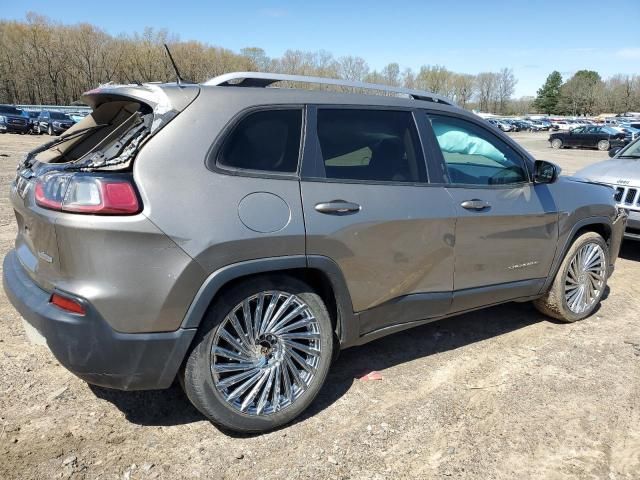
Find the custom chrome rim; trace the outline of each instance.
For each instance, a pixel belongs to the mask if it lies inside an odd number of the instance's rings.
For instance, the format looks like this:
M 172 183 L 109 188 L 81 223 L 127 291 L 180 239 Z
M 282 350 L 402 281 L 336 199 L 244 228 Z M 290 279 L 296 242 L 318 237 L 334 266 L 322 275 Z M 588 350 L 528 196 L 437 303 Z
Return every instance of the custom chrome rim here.
M 249 297 L 234 307 L 220 325 L 213 340 L 211 350 L 211 371 L 215 387 L 229 405 L 239 412 L 250 415 L 269 415 L 289 407 L 308 389 L 316 373 L 321 357 L 320 326 L 308 305 L 297 296 L 281 291 L 266 291 Z
M 580 248 L 574 256 L 571 261 L 565 277 L 565 300 L 568 307 L 573 313 L 580 314 L 585 312 L 594 306 L 599 299 L 603 291 L 605 283 L 606 267 L 605 253 L 601 246 L 595 243 L 589 243 Z

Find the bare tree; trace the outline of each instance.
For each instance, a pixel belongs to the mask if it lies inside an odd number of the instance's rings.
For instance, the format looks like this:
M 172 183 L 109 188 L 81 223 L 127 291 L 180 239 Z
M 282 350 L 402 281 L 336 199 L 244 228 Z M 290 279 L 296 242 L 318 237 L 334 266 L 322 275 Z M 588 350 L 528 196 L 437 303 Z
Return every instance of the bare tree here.
M 507 109 L 508 103 L 512 96 L 515 90 L 515 86 L 517 82 L 512 70 L 507 68 L 502 68 L 496 76 L 496 95 L 498 102 L 498 112 L 502 114 L 507 113 Z
M 479 109 L 484 112 L 489 112 L 492 103 L 496 96 L 496 86 L 497 88 L 496 74 L 491 72 L 482 72 L 476 76 L 476 87 L 478 98 Z
M 475 78 L 473 75 L 465 74 L 455 74 L 453 80 L 453 95 L 456 102 L 461 106 L 465 108 L 473 96 L 475 91 Z
M 151 81 L 174 81 L 175 74 L 165 54 L 163 43 L 169 44 L 183 77 L 198 82 L 231 71 L 268 71 L 329 77 L 429 90 L 452 98 L 463 107 L 503 113 L 521 112 L 530 108 L 525 99 L 512 100 L 516 80 L 512 70 L 505 67 L 498 72 L 484 72 L 475 76 L 453 72 L 441 65 L 424 65 L 416 72 L 393 61 L 378 71 L 372 70 L 362 57 L 346 56 L 336 59 L 327 51 L 310 52 L 291 49 L 279 57 L 270 58 L 261 47 L 246 47 L 238 52 L 197 41 L 183 41 L 166 30 L 145 29 L 141 32 L 128 35 L 113 36 L 91 24 L 64 25 L 30 12 L 23 21 L 0 20 L 0 103 L 70 103 L 77 100 L 84 91 L 106 82 L 125 83 Z M 579 113 L 640 111 L 640 77 L 636 75 L 616 75 L 603 82 L 595 72 L 581 71 L 561 87 L 561 107 L 568 113 Z M 305 88 L 329 88 L 301 84 L 293 86 Z M 351 91 L 347 88 L 331 87 L 332 90 Z

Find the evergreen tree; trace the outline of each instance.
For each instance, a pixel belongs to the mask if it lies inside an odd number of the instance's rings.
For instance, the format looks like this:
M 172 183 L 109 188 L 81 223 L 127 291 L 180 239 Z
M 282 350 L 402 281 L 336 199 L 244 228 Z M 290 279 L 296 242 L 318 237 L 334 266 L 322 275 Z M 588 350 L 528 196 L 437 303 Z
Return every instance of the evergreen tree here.
M 554 114 L 558 113 L 558 105 L 560 98 L 560 91 L 562 84 L 562 75 L 557 71 L 553 71 L 547 78 L 545 83 L 537 92 L 537 96 L 534 102 L 534 107 L 542 113 L 550 114 Z

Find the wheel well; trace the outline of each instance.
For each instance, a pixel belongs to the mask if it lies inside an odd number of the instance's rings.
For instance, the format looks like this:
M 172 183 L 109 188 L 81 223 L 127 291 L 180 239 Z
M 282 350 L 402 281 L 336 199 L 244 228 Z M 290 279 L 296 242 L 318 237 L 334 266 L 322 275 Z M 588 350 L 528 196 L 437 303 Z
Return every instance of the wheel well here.
M 296 268 L 256 273 L 238 277 L 224 284 L 216 293 L 209 303 L 211 305 L 222 295 L 231 288 L 250 279 L 274 275 L 282 276 L 283 275 L 295 278 L 308 284 L 322 299 L 329 313 L 334 330 L 340 339 L 341 325 L 339 318 L 337 303 L 333 286 L 325 273 L 320 270 L 311 268 Z
M 577 231 L 573 238 L 571 243 L 582 234 L 586 232 L 593 232 L 597 233 L 602 236 L 608 245 L 610 246 L 611 230 L 610 226 L 602 223 L 596 223 L 592 224 L 589 224 L 582 227 Z

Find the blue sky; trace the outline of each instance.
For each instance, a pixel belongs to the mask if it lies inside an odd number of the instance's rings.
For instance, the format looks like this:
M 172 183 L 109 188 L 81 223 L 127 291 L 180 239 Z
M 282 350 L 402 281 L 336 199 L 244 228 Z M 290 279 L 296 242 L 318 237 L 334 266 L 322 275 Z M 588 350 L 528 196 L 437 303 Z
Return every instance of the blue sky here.
M 145 26 L 167 29 L 184 40 L 194 39 L 236 50 L 249 46 L 263 47 L 269 56 L 280 56 L 286 49 L 327 50 L 337 56 L 352 54 L 364 57 L 373 69 L 394 61 L 416 70 L 423 64 L 440 64 L 456 72 L 474 73 L 497 70 L 503 67 L 513 68 L 518 80 L 516 96 L 533 95 L 553 69 L 558 70 L 565 77 L 582 68 L 597 70 L 604 77 L 617 73 L 640 73 L 640 2 L 636 0 L 568 0 L 508 1 L 486 0 L 377 2 L 373 1 L 336 1 L 298 2 L 282 0 L 274 2 L 245 1 L 176 1 L 110 0 L 105 2 L 25 0 L 15 1 L 0 0 L 0 18 L 22 20 L 28 11 L 34 11 L 64 23 L 90 22 L 113 34 L 141 31 Z

